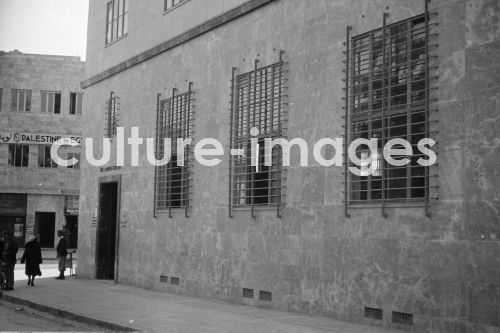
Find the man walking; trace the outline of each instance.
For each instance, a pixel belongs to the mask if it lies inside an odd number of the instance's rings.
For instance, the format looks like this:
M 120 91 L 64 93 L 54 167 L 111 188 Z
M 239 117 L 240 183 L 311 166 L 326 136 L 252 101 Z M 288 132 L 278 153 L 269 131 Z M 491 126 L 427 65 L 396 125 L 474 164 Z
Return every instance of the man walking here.
M 57 251 L 58 266 L 60 273 L 60 275 L 55 279 L 61 280 L 65 279 L 64 273 L 65 269 L 67 252 L 67 247 L 66 240 L 64 236 L 64 232 L 63 230 L 59 230 L 58 229 L 57 234 L 59 238 L 58 244 L 56 249 Z
M 5 241 L 4 264 L 4 271 L 6 278 L 6 286 L 4 290 L 7 291 L 14 290 L 14 270 L 17 260 L 16 256 L 18 251 L 18 247 L 17 243 L 14 239 L 12 231 L 8 231 L 5 236 Z

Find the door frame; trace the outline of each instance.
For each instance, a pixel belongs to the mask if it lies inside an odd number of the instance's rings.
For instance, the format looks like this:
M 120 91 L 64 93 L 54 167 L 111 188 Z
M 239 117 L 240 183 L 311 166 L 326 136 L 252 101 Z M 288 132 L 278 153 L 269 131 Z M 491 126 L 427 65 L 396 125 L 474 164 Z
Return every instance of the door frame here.
M 119 263 L 120 224 L 121 198 L 121 175 L 111 175 L 109 176 L 102 176 L 98 178 L 97 191 L 98 194 L 97 199 L 97 210 L 98 214 L 97 219 L 95 250 L 95 263 L 97 263 L 98 249 L 98 242 L 99 238 L 97 234 L 99 229 L 99 225 L 101 218 L 100 204 L 101 192 L 101 184 L 110 183 L 117 183 L 117 195 L 116 193 L 117 207 L 116 218 L 115 247 L 114 278 L 113 280 L 116 285 L 118 282 L 119 269 L 118 271 Z M 97 265 L 94 271 L 94 278 L 97 278 Z

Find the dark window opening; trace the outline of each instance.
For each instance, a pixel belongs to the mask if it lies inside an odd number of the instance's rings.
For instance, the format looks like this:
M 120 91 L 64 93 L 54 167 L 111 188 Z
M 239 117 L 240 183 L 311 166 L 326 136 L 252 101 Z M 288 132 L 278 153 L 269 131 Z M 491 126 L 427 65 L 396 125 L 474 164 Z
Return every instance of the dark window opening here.
M 57 168 L 58 165 L 52 160 L 51 155 L 51 146 L 44 145 L 38 147 L 38 161 L 39 167 L 44 168 Z
M 82 113 L 82 101 L 83 93 L 70 93 L 70 108 L 69 112 L 71 115 L 80 114 Z
M 9 166 L 22 167 L 28 167 L 29 155 L 29 145 L 11 144 L 9 146 L 9 153 L 8 164 Z

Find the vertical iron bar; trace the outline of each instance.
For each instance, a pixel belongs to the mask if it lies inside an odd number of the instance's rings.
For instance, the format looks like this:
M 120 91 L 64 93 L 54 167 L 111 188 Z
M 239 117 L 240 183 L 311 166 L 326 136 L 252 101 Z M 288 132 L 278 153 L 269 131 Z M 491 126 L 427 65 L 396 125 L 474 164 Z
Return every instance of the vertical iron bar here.
M 407 40 L 406 47 L 406 82 L 407 112 L 406 119 L 407 117 L 407 126 L 406 130 L 407 134 L 406 139 L 411 145 L 412 139 L 412 133 L 411 128 L 412 124 L 411 105 L 411 83 L 412 73 L 411 50 L 412 30 L 411 32 L 412 24 L 411 20 L 407 22 L 407 32 L 406 36 Z M 406 185 L 407 188 L 406 193 L 406 198 L 412 198 L 411 187 L 412 174 L 411 162 L 406 167 L 406 174 L 407 178 Z
M 158 149 L 159 141 L 159 133 L 160 125 L 159 120 L 160 116 L 160 103 L 161 95 L 159 92 L 157 95 L 156 123 L 156 131 L 155 152 L 155 157 L 157 161 L 159 156 L 159 152 Z M 156 219 L 157 215 L 157 200 L 158 178 L 158 167 L 156 164 L 154 171 L 154 194 L 153 211 L 153 215 Z
M 107 134 L 108 137 L 111 137 L 111 134 L 112 124 L 111 124 L 113 108 L 114 108 L 113 103 L 113 97 L 114 93 L 112 90 L 110 93 L 109 103 L 108 114 Z
M 386 63 L 386 53 L 387 49 L 386 40 L 386 24 L 388 13 L 383 13 L 383 33 L 382 48 L 383 54 L 382 85 L 382 148 L 384 145 L 386 140 L 385 125 L 385 109 L 386 87 L 386 70 L 387 72 Z M 385 158 L 381 159 L 382 167 L 382 182 L 381 187 L 382 191 L 381 195 L 382 201 L 382 217 L 386 218 L 387 216 L 385 209 L 385 205 L 386 193 L 385 194 L 386 186 L 385 182 L 386 180 L 386 167 Z
M 430 96 L 429 91 L 429 75 L 430 77 L 429 68 L 429 18 L 429 11 L 428 7 L 429 3 L 429 0 L 425 0 L 425 122 L 424 120 L 425 126 L 426 138 L 429 138 L 429 100 Z M 426 166 L 424 170 L 425 170 L 425 187 L 424 194 L 425 198 L 424 202 L 425 208 L 425 216 L 430 218 L 429 207 L 429 166 Z
M 281 120 L 282 106 L 282 99 L 283 77 L 283 63 L 284 51 L 280 49 L 279 60 L 279 75 L 278 90 L 279 88 L 278 95 L 278 139 L 283 137 Z M 278 177 L 278 181 L 279 194 L 276 206 L 277 206 L 277 219 L 282 217 L 281 211 L 282 199 L 282 167 L 283 157 L 282 150 L 279 151 L 277 165 L 278 171 L 277 173 Z
M 172 218 L 172 180 L 173 164 L 172 155 L 174 152 L 172 148 L 174 147 L 173 141 L 174 141 L 173 135 L 174 125 L 174 110 L 175 96 L 176 88 L 172 88 L 172 96 L 170 106 L 170 122 L 169 124 L 170 130 L 171 148 L 169 165 L 168 170 L 168 208 L 169 218 Z M 175 145 L 176 149 L 178 147 Z
M 344 141 L 345 139 L 344 146 L 344 213 L 346 218 L 351 218 L 348 210 L 349 203 L 348 182 L 349 173 L 348 175 L 348 155 L 349 133 L 348 131 L 349 127 L 349 84 L 350 80 L 349 76 L 350 64 L 349 62 L 350 58 L 350 34 L 352 27 L 347 25 L 346 30 L 346 48 L 345 73 L 346 77 L 345 84 L 345 108 Z
M 372 121 L 373 101 L 373 88 L 372 90 L 373 82 L 373 53 L 374 39 L 374 35 L 372 32 L 369 36 L 369 53 L 368 51 L 369 59 L 369 71 L 368 76 L 369 76 L 368 80 L 369 84 L 368 91 L 368 139 L 373 138 L 373 125 Z M 371 203 L 372 197 L 372 185 L 373 177 L 370 171 L 368 175 L 367 190 L 367 201 Z M 372 164 L 371 163 L 370 168 L 373 172 Z
M 231 88 L 230 111 L 230 139 L 229 148 L 233 150 L 233 130 L 234 122 L 235 100 L 235 90 L 237 89 L 236 84 L 236 72 L 237 68 L 233 66 L 232 71 Z M 232 155 L 230 150 L 229 152 L 229 192 L 228 213 L 228 217 L 231 218 L 233 217 L 232 212 L 233 189 L 232 186 L 232 176 L 233 160 Z
M 185 195 L 185 217 L 188 218 L 189 216 L 188 212 L 190 204 L 190 144 L 185 148 L 187 149 L 185 153 L 186 154 L 185 165 L 184 170 L 185 168 L 185 176 L 184 181 L 186 182 Z M 189 82 L 188 88 L 187 103 L 186 126 L 185 124 L 187 138 L 191 138 L 191 132 L 190 123 L 192 118 L 191 115 L 192 109 L 191 111 L 192 95 L 192 88 L 193 82 Z
M 257 107 L 257 76 L 259 59 L 255 59 L 254 64 L 254 71 L 253 104 L 253 119 L 252 123 L 255 127 L 255 119 L 257 111 L 256 109 Z M 255 173 L 257 172 L 258 164 L 258 160 L 253 171 L 252 166 L 250 166 L 251 174 L 251 216 L 254 220 L 256 218 L 255 211 L 255 197 L 254 193 L 255 189 Z M 251 145 L 251 157 L 252 155 L 254 146 L 253 148 Z M 250 123 L 249 125 L 249 131 L 250 129 Z M 251 160 L 252 162 L 252 157 Z

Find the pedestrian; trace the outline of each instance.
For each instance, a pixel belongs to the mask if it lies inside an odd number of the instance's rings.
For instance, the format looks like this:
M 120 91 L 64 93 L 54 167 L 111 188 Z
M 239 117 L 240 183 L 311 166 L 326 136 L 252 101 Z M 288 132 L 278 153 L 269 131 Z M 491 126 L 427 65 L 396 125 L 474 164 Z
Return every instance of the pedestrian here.
M 25 246 L 25 250 L 21 259 L 21 263 L 26 263 L 25 269 L 25 273 L 28 277 L 28 286 L 34 286 L 34 280 L 36 275 L 41 276 L 42 274 L 40 270 L 40 265 L 42 261 L 41 249 L 36 236 L 31 236 Z
M 16 256 L 18 251 L 18 247 L 17 243 L 14 239 L 12 230 L 6 233 L 5 239 L 6 245 L 5 243 L 4 262 L 4 272 L 6 276 L 6 284 L 5 291 L 9 291 L 14 290 L 14 270 L 17 260 Z
M 3 259 L 3 256 L 5 248 L 5 239 L 6 231 L 3 231 L 0 235 L 0 261 L 4 260 Z
M 55 279 L 61 280 L 65 279 L 64 273 L 66 264 L 67 248 L 66 240 L 64 236 L 64 232 L 63 230 L 59 230 L 58 229 L 57 234 L 59 238 L 58 244 L 56 249 L 57 251 L 58 266 L 60 273 L 60 275 Z

